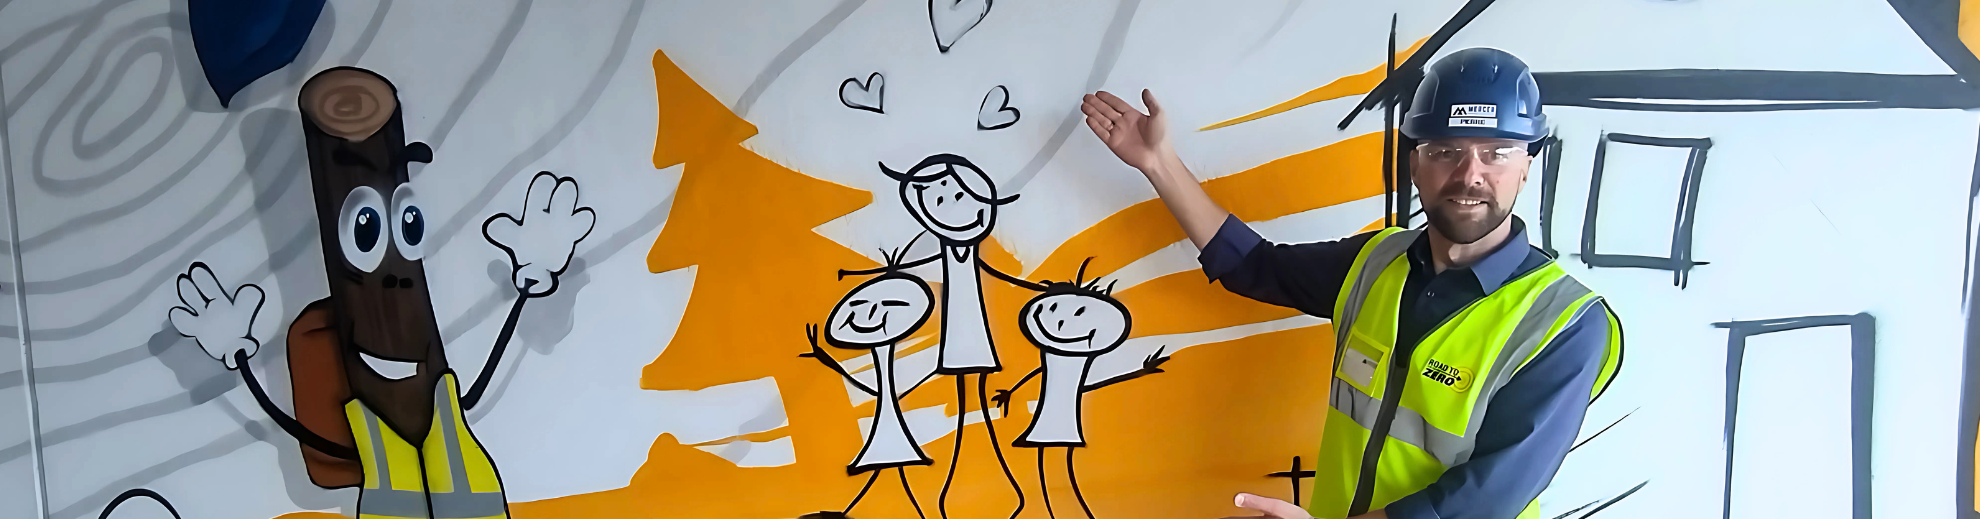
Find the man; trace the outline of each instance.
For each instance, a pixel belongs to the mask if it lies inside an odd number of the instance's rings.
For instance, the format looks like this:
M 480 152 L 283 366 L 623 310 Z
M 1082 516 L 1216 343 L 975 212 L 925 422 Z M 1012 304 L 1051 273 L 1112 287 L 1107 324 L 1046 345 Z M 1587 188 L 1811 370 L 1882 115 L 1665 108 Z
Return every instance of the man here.
M 1505 519 L 1538 517 L 1535 497 L 1547 486 L 1578 433 L 1586 409 L 1621 364 L 1621 326 L 1604 302 L 1527 241 L 1524 222 L 1509 215 L 1546 130 L 1537 86 L 1524 63 L 1501 50 L 1478 48 L 1453 52 L 1427 70 L 1400 131 L 1417 145 L 1409 163 L 1411 180 L 1420 193 L 1428 229 L 1384 229 L 1336 241 L 1286 245 L 1269 243 L 1209 198 L 1172 149 L 1162 108 L 1145 89 L 1146 115 L 1107 91 L 1085 96 L 1082 108 L 1089 126 L 1119 158 L 1144 173 L 1199 250 L 1204 272 L 1235 293 L 1333 320 L 1337 342 L 1329 409 L 1307 510 L 1280 500 L 1239 493 L 1236 504 L 1275 518 Z

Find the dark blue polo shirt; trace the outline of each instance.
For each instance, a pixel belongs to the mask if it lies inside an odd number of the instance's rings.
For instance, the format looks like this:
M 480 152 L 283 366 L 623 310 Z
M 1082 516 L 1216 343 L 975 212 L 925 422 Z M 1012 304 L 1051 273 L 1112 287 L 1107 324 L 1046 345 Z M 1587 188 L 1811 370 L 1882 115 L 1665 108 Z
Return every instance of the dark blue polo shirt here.
M 1505 519 L 1513 517 L 1548 485 L 1578 434 L 1606 348 L 1608 321 L 1592 312 L 1570 324 L 1493 397 L 1476 439 L 1476 450 L 1470 460 L 1445 472 L 1433 485 L 1388 505 L 1384 511 L 1394 519 Z M 1292 244 L 1271 244 L 1234 216 L 1227 219 L 1198 257 L 1206 274 L 1232 292 L 1267 303 L 1294 308 L 1311 315 L 1331 319 L 1334 306 L 1354 260 L 1373 232 L 1334 241 Z M 1545 265 L 1550 259 L 1527 241 L 1524 223 L 1515 217 L 1508 242 L 1473 265 L 1434 271 L 1426 232 L 1406 251 L 1410 269 L 1401 300 L 1395 355 L 1407 355 L 1425 335 L 1446 318 L 1501 287 L 1506 281 Z

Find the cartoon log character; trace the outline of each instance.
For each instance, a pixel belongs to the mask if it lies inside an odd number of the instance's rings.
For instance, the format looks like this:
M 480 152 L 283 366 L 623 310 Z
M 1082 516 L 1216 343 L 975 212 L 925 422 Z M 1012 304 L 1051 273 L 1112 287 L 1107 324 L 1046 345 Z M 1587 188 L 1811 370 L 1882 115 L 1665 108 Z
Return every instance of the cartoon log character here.
M 980 260 L 979 245 L 992 231 L 999 208 L 1017 200 L 1018 195 L 999 198 L 991 178 L 967 159 L 953 154 L 938 154 L 927 157 L 905 172 L 894 171 L 882 163 L 878 167 L 887 176 L 899 182 L 899 194 L 906 209 L 928 232 L 939 238 L 941 245 L 936 255 L 878 269 L 858 271 L 840 270 L 840 276 L 873 274 L 918 266 L 940 260 L 943 272 L 941 302 L 942 315 L 937 373 L 955 376 L 958 408 L 955 447 L 938 506 L 947 518 L 946 500 L 960 462 L 969 400 L 965 383 L 969 374 L 977 375 L 977 408 L 988 432 L 989 443 L 1018 501 L 1010 516 L 1015 518 L 1024 506 L 1024 496 L 1004 457 L 988 410 L 987 375 L 1002 370 L 989 331 L 982 293 L 981 276 L 982 272 L 1018 286 L 1035 289 L 1039 286 L 999 271 Z
M 330 296 L 304 307 L 288 329 L 290 371 L 294 385 L 296 416 L 291 418 L 267 396 L 248 361 L 260 347 L 251 330 L 265 295 L 252 283 L 226 291 L 205 263 L 195 263 L 177 279 L 181 305 L 170 310 L 171 323 L 213 357 L 239 371 L 264 412 L 301 443 L 311 481 L 326 488 L 359 487 L 359 518 L 506 518 L 507 505 L 495 465 L 470 431 L 462 411 L 478 404 L 515 328 L 526 300 L 552 294 L 578 243 L 596 223 L 592 209 L 578 207 L 576 182 L 544 172 L 531 179 L 522 216 L 498 214 L 484 222 L 483 236 L 510 256 L 516 299 L 484 365 L 465 393 L 449 363 L 436 321 L 422 260 L 429 240 L 428 217 L 408 174 L 407 162 L 429 162 L 432 151 L 422 143 L 405 144 L 402 115 L 394 87 L 386 79 L 364 69 L 341 67 L 318 73 L 301 88 L 300 104 Z
M 1117 349 L 1129 335 L 1131 317 L 1125 306 L 1111 296 L 1112 284 L 1102 289 L 1096 280 L 1089 282 L 1083 279 L 1086 265 L 1083 261 L 1073 282 L 1047 282 L 1042 293 L 1025 304 L 1020 313 L 1020 330 L 1041 352 L 1041 364 L 1008 390 L 999 390 L 993 399 L 999 406 L 1008 406 L 1013 392 L 1041 374 L 1043 378 L 1038 405 L 1029 428 L 1016 439 L 1013 446 L 1037 448 L 1040 485 L 1048 515 L 1052 515 L 1048 488 L 1045 479 L 1045 450 L 1050 447 L 1065 447 L 1067 479 L 1085 514 L 1091 519 L 1093 515 L 1080 490 L 1073 465 L 1073 449 L 1087 445 L 1082 426 L 1081 406 L 1083 394 L 1100 388 L 1163 371 L 1159 366 L 1169 360 L 1160 349 L 1144 359 L 1140 369 L 1089 384 L 1088 377 L 1095 359 Z
M 822 327 L 826 343 L 838 348 L 869 351 L 875 370 L 874 382 L 870 384 L 851 374 L 818 344 L 820 326 L 807 326 L 806 331 L 812 350 L 799 356 L 814 358 L 843 377 L 858 389 L 877 398 L 876 410 L 863 447 L 847 468 L 850 475 L 873 472 L 862 489 L 842 511 L 807 514 L 805 518 L 845 518 L 870 489 L 883 470 L 895 469 L 912 505 L 924 519 L 902 467 L 933 464 L 913 437 L 900 408 L 900 399 L 932 377 L 934 373 L 902 389 L 895 365 L 896 345 L 921 327 L 931 316 L 933 294 L 925 281 L 902 270 L 897 257 L 889 254 L 887 271 L 858 285 L 836 304 Z

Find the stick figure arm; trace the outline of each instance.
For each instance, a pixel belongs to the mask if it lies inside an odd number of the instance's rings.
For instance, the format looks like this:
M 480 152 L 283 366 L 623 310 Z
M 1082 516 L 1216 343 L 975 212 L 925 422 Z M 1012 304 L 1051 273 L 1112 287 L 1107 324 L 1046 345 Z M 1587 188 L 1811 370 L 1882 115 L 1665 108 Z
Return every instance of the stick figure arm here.
M 1081 387 L 1081 392 L 1088 392 L 1137 378 L 1164 372 L 1159 366 L 1168 361 L 1170 357 L 1162 355 L 1167 347 L 1162 347 L 1145 359 L 1141 368 Z
M 848 270 L 842 269 L 837 272 L 840 279 L 850 276 L 859 276 L 877 274 L 893 270 L 899 270 L 917 267 L 923 265 L 930 263 L 940 258 L 941 252 L 937 251 L 935 255 L 892 266 L 884 266 L 871 269 L 855 270 Z
M 315 433 L 274 404 L 265 392 L 247 361 L 246 351 L 235 351 L 234 359 L 247 386 L 260 407 L 280 427 L 300 443 L 325 454 L 342 459 L 358 460 L 358 452 L 353 448 L 338 444 Z
M 927 374 L 918 381 L 901 391 L 900 396 L 905 396 L 917 389 L 936 376 L 940 374 L 937 370 L 931 369 L 928 374 Z
M 806 329 L 812 348 L 810 352 L 798 355 L 802 357 L 815 358 L 829 369 L 838 374 L 859 390 L 872 396 L 879 397 L 878 389 L 850 373 L 835 359 L 829 355 L 817 343 L 817 327 L 813 325 L 807 325 Z
M 983 271 L 990 274 L 994 277 L 1019 287 L 1039 292 L 1045 291 L 1045 286 L 1041 284 L 1028 281 L 1002 272 L 986 263 L 978 262 Z
M 1015 384 L 1008 389 L 1001 390 L 997 390 L 991 401 L 1000 407 L 1006 413 L 1012 394 L 1017 390 L 1025 385 L 1035 377 L 1043 372 L 1043 366 L 1035 369 L 1028 373 Z

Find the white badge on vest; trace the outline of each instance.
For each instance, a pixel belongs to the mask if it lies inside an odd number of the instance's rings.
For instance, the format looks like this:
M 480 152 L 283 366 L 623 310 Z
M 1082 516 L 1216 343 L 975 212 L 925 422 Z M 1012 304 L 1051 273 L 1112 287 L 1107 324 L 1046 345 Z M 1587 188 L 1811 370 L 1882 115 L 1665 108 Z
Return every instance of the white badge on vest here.
M 1377 361 L 1355 348 L 1347 348 L 1344 354 L 1341 372 L 1348 380 L 1366 388 L 1370 386 L 1377 369 Z

